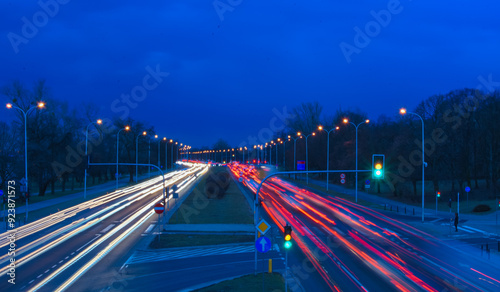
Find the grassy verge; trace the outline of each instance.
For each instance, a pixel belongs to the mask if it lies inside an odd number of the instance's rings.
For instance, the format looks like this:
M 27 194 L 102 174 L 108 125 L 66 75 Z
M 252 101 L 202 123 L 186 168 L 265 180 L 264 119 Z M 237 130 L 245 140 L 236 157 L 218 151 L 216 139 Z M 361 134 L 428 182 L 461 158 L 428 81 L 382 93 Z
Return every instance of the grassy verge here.
M 167 248 L 177 247 L 198 246 L 209 245 L 226 244 L 248 242 L 254 242 L 254 235 L 228 235 L 194 234 L 165 234 L 160 236 L 159 240 L 157 235 L 154 240 L 150 244 L 150 248 L 154 249 Z
M 200 292 L 214 292 L 225 291 L 223 292 L 238 291 L 284 291 L 284 280 L 281 274 L 277 273 L 266 273 L 262 274 L 254 275 L 252 274 L 219 283 L 200 289 L 193 291 Z M 264 282 L 264 288 L 262 287 Z
M 223 167 L 212 167 L 171 218 L 169 224 L 253 224 L 253 213 L 244 196 L 232 179 L 227 190 L 222 198 L 208 199 L 205 195 L 204 190 L 206 181 L 209 176 L 222 172 L 228 172 L 227 168 Z M 189 213 L 189 216 L 185 215 Z

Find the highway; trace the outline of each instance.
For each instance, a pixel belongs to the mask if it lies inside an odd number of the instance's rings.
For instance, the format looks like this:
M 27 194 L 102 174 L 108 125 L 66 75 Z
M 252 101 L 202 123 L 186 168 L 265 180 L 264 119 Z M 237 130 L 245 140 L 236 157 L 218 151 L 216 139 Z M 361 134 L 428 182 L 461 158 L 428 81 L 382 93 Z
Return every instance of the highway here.
M 156 215 L 153 210 L 153 204 L 163 201 L 163 190 L 162 177 L 159 176 L 138 184 L 113 192 L 66 209 L 0 235 L 0 247 L 1 251 L 0 262 L 0 291 L 71 291 L 70 287 L 76 281 L 87 271 L 101 260 L 140 226 Z M 207 169 L 207 165 L 195 164 L 186 164 L 186 169 L 171 172 L 165 175 L 165 183 L 167 187 L 177 184 L 178 192 L 184 192 Z M 8 257 L 9 237 L 13 234 L 16 239 L 16 270 L 15 285 L 8 283 L 9 255 Z M 172 190 L 167 197 L 167 202 L 173 198 Z
M 322 196 L 294 185 L 277 177 L 272 177 L 265 182 L 259 194 L 263 209 L 281 229 L 287 224 L 292 225 L 294 246 L 298 247 L 324 281 L 324 290 L 339 291 L 500 291 L 500 267 L 464 253 L 449 246 L 443 242 L 409 225 L 391 218 L 381 213 L 334 196 Z M 243 177 L 243 184 L 255 193 L 260 180 L 256 170 L 252 166 L 234 164 L 229 167 L 236 177 Z

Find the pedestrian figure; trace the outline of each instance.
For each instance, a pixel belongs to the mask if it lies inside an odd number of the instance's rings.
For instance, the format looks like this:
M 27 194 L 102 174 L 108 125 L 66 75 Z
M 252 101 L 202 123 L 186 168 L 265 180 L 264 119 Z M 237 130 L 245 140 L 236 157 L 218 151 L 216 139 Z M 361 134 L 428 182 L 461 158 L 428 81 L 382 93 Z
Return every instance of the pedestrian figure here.
M 458 231 L 458 223 L 459 219 L 457 211 L 455 214 L 455 219 L 454 223 L 456 230 L 457 233 Z

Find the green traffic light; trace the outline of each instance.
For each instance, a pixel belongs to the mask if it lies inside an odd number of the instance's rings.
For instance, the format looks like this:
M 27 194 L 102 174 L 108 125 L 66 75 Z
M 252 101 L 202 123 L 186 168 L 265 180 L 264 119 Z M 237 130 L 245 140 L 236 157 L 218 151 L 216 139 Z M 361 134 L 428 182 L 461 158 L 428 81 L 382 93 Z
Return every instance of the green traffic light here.
M 284 243 L 284 247 L 287 249 L 291 248 L 292 245 L 291 241 L 287 241 Z

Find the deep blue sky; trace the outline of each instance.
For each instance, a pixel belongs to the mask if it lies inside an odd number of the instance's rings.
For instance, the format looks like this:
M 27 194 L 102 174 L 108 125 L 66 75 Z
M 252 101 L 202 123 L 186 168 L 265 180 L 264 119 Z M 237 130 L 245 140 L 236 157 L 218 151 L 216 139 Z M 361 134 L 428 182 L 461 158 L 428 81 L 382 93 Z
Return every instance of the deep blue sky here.
M 275 1 L 219 0 L 224 4 L 239 4 L 222 14 L 223 21 L 213 6 L 214 1 L 147 1 L 127 0 L 94 1 L 60 0 L 58 11 L 25 43 L 19 44 L 17 54 L 9 39 L 9 32 L 23 37 L 23 16 L 33 23 L 33 15 L 44 16 L 37 1 L 0 1 L 0 36 L 0 85 L 6 85 L 16 78 L 29 85 L 39 78 L 45 78 L 55 98 L 69 100 L 76 107 L 83 100 L 93 101 L 101 106 L 103 116 L 122 115 L 112 111 L 113 101 L 140 85 L 147 74 L 147 66 L 171 73 L 154 90 L 148 91 L 146 99 L 130 110 L 131 117 L 148 122 L 159 130 L 161 136 L 178 137 L 182 142 L 196 146 L 211 145 L 220 137 L 235 145 L 245 141 L 249 135 L 257 136 L 261 129 L 268 127 L 273 115 L 273 109 L 292 108 L 305 101 L 319 101 L 324 107 L 324 113 L 330 115 L 338 109 L 359 109 L 375 120 L 380 114 L 393 115 L 402 104 L 411 108 L 429 96 L 465 87 L 479 86 L 478 76 L 491 76 L 500 82 L 500 26 L 498 1 L 431 1 L 415 0 L 387 1 L 317 1 Z M 390 21 L 371 37 L 368 45 L 351 55 L 351 63 L 347 61 L 340 47 L 341 42 L 353 45 L 357 27 L 364 31 L 367 23 L 375 19 L 371 12 L 386 11 L 388 6 L 395 5 Z M 2 120 L 10 120 L 14 116 L 1 109 Z

